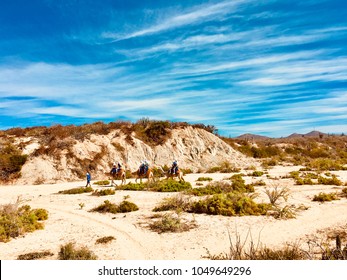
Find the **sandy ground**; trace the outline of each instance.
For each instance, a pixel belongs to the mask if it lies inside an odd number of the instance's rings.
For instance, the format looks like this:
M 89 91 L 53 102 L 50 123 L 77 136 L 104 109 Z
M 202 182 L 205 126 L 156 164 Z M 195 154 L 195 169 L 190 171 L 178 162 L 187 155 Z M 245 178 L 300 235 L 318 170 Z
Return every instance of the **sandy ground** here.
M 60 246 L 72 241 L 79 245 L 85 245 L 97 255 L 98 259 L 105 260 L 119 259 L 126 260 L 198 260 L 207 255 L 207 249 L 212 254 L 228 252 L 230 244 L 229 239 L 229 233 L 233 241 L 238 234 L 243 241 L 250 232 L 255 243 L 259 241 L 264 245 L 271 247 L 281 247 L 287 242 L 306 242 L 309 236 L 317 235 L 318 231 L 323 229 L 345 227 L 347 223 L 347 198 L 330 202 L 320 203 L 312 201 L 313 196 L 321 192 L 333 192 L 341 190 L 343 186 L 306 185 L 302 186 L 295 186 L 293 179 L 268 179 L 265 174 L 260 178 L 244 177 L 247 183 L 261 179 L 266 182 L 267 187 L 274 186 L 289 187 L 291 191 L 290 197 L 286 204 L 305 205 L 309 209 L 300 212 L 295 219 L 279 220 L 269 216 L 254 216 L 230 217 L 183 213 L 182 218 L 196 223 L 197 227 L 187 232 L 159 234 L 148 229 L 149 216 L 153 215 L 152 209 L 164 198 L 177 195 L 173 193 L 162 193 L 138 191 L 117 191 L 115 195 L 98 197 L 87 194 L 67 195 L 57 194 L 59 191 L 85 185 L 85 182 L 62 183 L 47 185 L 0 186 L 0 204 L 14 203 L 19 197 L 33 208 L 44 208 L 49 211 L 49 218 L 45 222 L 45 228 L 12 240 L 6 243 L 0 242 L 0 260 L 16 260 L 19 254 L 48 250 L 55 254 L 50 259 L 56 259 Z M 102 214 L 88 211 L 99 205 L 106 199 L 116 203 L 121 202 L 126 195 L 130 196 L 129 200 L 139 205 L 139 211 L 123 214 Z M 184 177 L 196 188 L 196 178 L 201 177 L 212 177 L 215 181 L 229 177 L 233 174 L 189 174 Z M 277 167 L 267 171 L 272 178 L 279 178 L 300 167 Z M 256 201 L 270 202 L 264 192 L 264 187 L 256 187 L 256 192 L 260 194 Z M 115 240 L 107 244 L 95 244 L 97 239 L 106 236 L 115 236 Z M 343 182 L 347 182 L 347 171 L 334 172 Z M 106 188 L 94 185 L 94 189 Z M 85 207 L 81 209 L 79 203 L 84 203 Z

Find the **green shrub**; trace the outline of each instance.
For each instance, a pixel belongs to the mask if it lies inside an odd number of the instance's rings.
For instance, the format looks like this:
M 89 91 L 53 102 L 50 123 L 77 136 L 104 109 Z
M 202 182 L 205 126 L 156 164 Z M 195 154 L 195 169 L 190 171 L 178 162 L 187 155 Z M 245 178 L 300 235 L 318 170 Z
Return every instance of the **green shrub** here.
M 251 184 L 247 184 L 246 186 L 244 179 L 243 179 L 241 174 L 234 174 L 230 179 L 232 183 L 232 187 L 234 191 L 243 192 L 254 192 L 254 186 Z
M 139 209 L 137 205 L 131 202 L 125 200 L 123 201 L 118 205 L 115 204 L 110 202 L 109 200 L 105 200 L 104 203 L 90 210 L 90 211 L 95 212 L 105 213 L 107 212 L 115 214 L 119 213 L 123 213 L 127 212 L 136 211 Z
M 320 192 L 319 194 L 314 196 L 313 201 L 323 202 L 335 200 L 338 200 L 338 197 L 336 193 L 331 193 L 327 194 L 327 193 Z
M 156 182 L 151 184 L 151 183 L 148 184 L 150 190 L 161 192 L 179 192 L 185 190 L 191 189 L 192 187 L 190 183 L 188 182 L 182 182 L 171 179 L 167 180 L 164 180 Z
M 319 184 L 328 185 L 334 185 L 338 186 L 342 185 L 342 181 L 340 181 L 334 174 L 330 179 L 330 177 L 328 178 L 320 176 L 318 178 L 318 182 Z
M 214 180 L 210 177 L 200 177 L 195 181 L 211 181 Z
M 232 165 L 230 162 L 225 161 L 223 162 L 222 162 L 217 166 L 210 168 L 205 172 L 210 173 L 217 173 L 215 172 L 226 173 L 239 172 L 240 170 L 240 169 Z
M 121 202 L 118 207 L 118 212 L 120 213 L 124 213 L 128 212 L 137 211 L 139 209 L 137 205 L 133 203 L 126 200 L 125 200 Z
M 60 191 L 57 193 L 62 194 L 79 194 L 92 192 L 95 190 L 91 187 L 90 186 L 86 187 L 79 187 L 66 190 Z
M 250 175 L 254 177 L 259 177 L 263 175 L 265 173 L 261 171 L 252 171 L 254 172 Z
M 224 193 L 228 193 L 234 190 L 231 183 L 223 181 L 215 181 L 217 182 L 212 182 L 208 184 L 204 187 L 201 187 L 188 190 L 186 193 L 189 194 L 197 196 L 201 196 L 217 194 Z
M 103 186 L 111 184 L 110 183 L 110 181 L 108 180 L 102 180 L 104 181 L 99 181 L 92 183 L 95 185 Z
M 46 220 L 48 218 L 48 214 L 47 210 L 43 209 L 33 209 L 28 205 L 26 205 L 19 207 L 19 200 L 13 204 L 9 204 L 0 206 L 0 242 L 7 242 L 14 238 L 24 234 L 27 232 L 32 232 L 39 229 L 43 229 L 44 225 L 40 221 Z
M 165 180 L 158 180 L 153 182 L 137 183 L 129 183 L 125 185 L 117 187 L 119 188 L 117 189 L 128 190 L 133 190 L 142 191 L 144 190 L 160 192 L 178 192 L 192 188 L 191 184 L 188 182 L 183 182 L 177 181 L 173 179 L 167 179 L 169 180 L 163 179 Z
M 129 182 L 128 184 L 124 185 L 117 186 L 117 189 L 124 190 L 141 191 L 145 190 L 146 185 L 143 183 L 133 183 Z
M 79 248 L 75 248 L 75 245 L 72 243 L 68 243 L 60 247 L 60 250 L 58 254 L 58 259 L 61 260 L 96 260 L 97 256 L 85 246 Z
M 33 211 L 35 216 L 37 217 L 38 221 L 40 221 L 47 220 L 48 218 L 48 214 L 47 210 L 40 208 L 39 209 L 35 209 L 31 210 Z
M 317 158 L 319 159 L 314 159 L 310 161 L 307 165 L 307 167 L 317 170 L 322 171 L 329 171 L 344 170 L 344 168 L 340 161 L 332 159 L 324 158 Z
M 134 126 L 135 133 L 137 138 L 141 139 L 141 140 L 150 145 L 160 145 L 166 142 L 166 140 L 170 138 L 171 136 L 171 125 L 169 121 L 160 121 L 150 120 L 146 118 L 142 119 L 139 119 Z
M 96 190 L 91 194 L 94 196 L 100 196 L 113 195 L 115 194 L 115 190 L 113 189 L 103 189 L 101 190 Z
M 258 204 L 253 201 L 250 197 L 243 195 L 239 193 L 229 193 L 227 194 L 217 194 L 202 200 L 197 201 L 192 203 L 189 212 L 198 213 L 202 213 L 214 215 L 234 216 L 235 215 L 264 215 L 270 207 L 268 204 Z

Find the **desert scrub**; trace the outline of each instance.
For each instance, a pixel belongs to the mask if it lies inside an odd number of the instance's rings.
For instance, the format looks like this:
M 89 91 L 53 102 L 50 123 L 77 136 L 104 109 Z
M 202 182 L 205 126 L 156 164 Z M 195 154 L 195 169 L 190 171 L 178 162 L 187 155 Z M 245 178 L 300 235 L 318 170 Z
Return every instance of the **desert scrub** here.
M 242 240 L 240 235 L 237 231 L 234 237 L 235 241 L 228 230 L 229 237 L 228 252 L 212 255 L 207 248 L 207 256 L 202 257 L 212 260 L 299 260 L 310 259 L 306 251 L 302 250 L 298 242 L 292 243 L 286 243 L 283 247 L 274 249 L 269 248 L 265 246 L 259 241 L 256 245 L 252 239 L 252 235 L 249 231 L 244 240 Z
M 268 204 L 258 204 L 254 202 L 251 198 L 240 193 L 229 193 L 227 194 L 217 194 L 202 200 L 196 201 L 192 203 L 189 212 L 198 213 L 203 213 L 213 215 L 222 215 L 226 216 L 245 215 L 264 215 L 271 206 Z
M 310 161 L 307 165 L 307 167 L 315 170 L 322 171 L 330 171 L 343 170 L 345 169 L 339 160 L 337 160 L 326 158 L 318 158 Z
M 202 187 L 191 189 L 186 191 L 186 194 L 188 194 L 196 196 L 201 196 L 217 194 L 224 193 L 228 193 L 234 190 L 233 189 L 231 182 L 219 181 L 215 181 L 217 182 L 212 182 L 208 184 L 204 187 Z
M 124 200 L 118 205 L 115 204 L 110 202 L 109 200 L 105 200 L 104 203 L 90 210 L 91 212 L 95 212 L 106 213 L 106 212 L 113 213 L 113 214 L 120 213 L 136 211 L 139 209 L 137 205 L 133 203 L 126 200 Z
M 296 218 L 297 212 L 300 210 L 293 205 L 286 205 L 283 207 L 274 206 L 272 210 L 268 211 L 268 214 L 272 216 L 277 219 L 291 219 Z
M 263 175 L 265 173 L 262 171 L 256 171 L 258 170 L 254 171 L 249 175 L 255 177 L 259 177 Z
M 178 213 L 174 214 L 170 213 L 166 213 L 156 218 L 156 220 L 149 224 L 149 228 L 153 231 L 160 233 L 169 232 L 181 232 L 188 231 L 193 228 L 197 225 L 193 222 L 191 222 L 183 221 Z
M 146 186 L 144 183 L 133 183 L 129 182 L 129 183 L 125 185 L 121 185 L 116 187 L 117 190 L 126 190 L 137 191 L 141 191 L 145 190 Z
M 91 194 L 94 196 L 100 196 L 113 195 L 115 194 L 115 190 L 113 189 L 103 189 L 101 190 L 96 190 Z
M 41 221 L 48 219 L 48 214 L 47 210 L 43 209 L 31 209 L 30 205 L 19 206 L 20 201 L 18 199 L 17 202 L 13 204 L 9 204 L 0 206 L 0 242 L 7 242 L 11 240 L 11 238 L 15 238 L 28 232 L 32 232 L 39 229 L 43 229 L 45 227 Z
M 251 184 L 245 184 L 245 180 L 242 178 L 242 174 L 236 174 L 232 176 L 231 177 L 230 179 L 232 183 L 232 187 L 234 191 L 243 192 L 254 192 L 254 186 Z
M 313 198 L 313 201 L 324 202 L 328 201 L 337 200 L 339 199 L 336 193 L 325 193 L 321 192 L 317 195 L 316 194 Z
M 96 260 L 97 256 L 85 246 L 79 248 L 75 248 L 75 244 L 73 243 L 68 243 L 66 244 L 61 246 L 58 255 L 58 259 L 61 260 Z
M 333 176 L 328 178 L 320 176 L 318 178 L 318 184 L 329 185 L 333 185 L 340 186 L 342 185 L 342 181 L 339 180 L 336 176 L 337 175 L 333 175 Z
M 27 155 L 22 155 L 20 150 L 16 147 L 14 146 L 10 143 L 6 143 L 4 144 L 0 142 L 0 181 L 2 181 L 7 182 L 20 177 L 21 176 L 20 172 L 22 167 L 25 163 L 27 159 Z
M 259 180 L 254 182 L 250 185 L 257 186 L 266 186 L 266 184 L 263 180 Z
M 115 237 L 111 236 L 106 236 L 101 238 L 100 238 L 96 240 L 95 244 L 106 244 L 111 242 L 116 239 Z
M 183 211 L 187 211 L 190 207 L 190 201 L 189 197 L 180 194 L 177 195 L 172 197 L 164 198 L 160 203 L 160 204 L 153 209 L 154 212 L 163 211 L 174 210 L 178 211 L 182 210 Z
M 195 181 L 199 181 L 197 182 L 202 181 L 210 181 L 214 180 L 210 177 L 200 177 Z
M 283 198 L 286 202 L 289 196 L 289 189 L 286 187 L 281 188 L 277 186 L 272 187 L 274 188 L 265 188 L 264 192 L 268 197 L 272 205 L 276 205 L 278 200 L 278 199 Z
M 343 188 L 341 191 L 341 195 L 342 197 L 346 197 L 347 199 L 347 188 Z
M 86 187 L 79 187 L 66 190 L 60 191 L 59 190 L 58 194 L 79 194 L 92 192 L 95 190 L 91 187 L 90 186 Z
M 103 181 L 98 181 L 93 183 L 94 185 L 103 186 L 111 184 L 110 183 L 110 181 L 108 180 L 101 180 Z
M 173 179 L 167 179 L 169 180 L 163 179 L 165 180 L 158 180 L 153 182 L 137 183 L 129 183 L 126 185 L 118 187 L 118 189 L 127 190 L 136 190 L 140 191 L 144 190 L 160 192 L 178 192 L 192 188 L 191 184 L 188 182 L 180 182 Z
M 169 180 L 164 180 L 148 183 L 147 182 L 148 188 L 149 190 L 161 192 L 178 192 L 192 188 L 191 184 L 188 182 L 181 182 L 171 179 L 167 179 Z
M 43 251 L 39 252 L 33 252 L 19 255 L 17 258 L 17 260 L 30 260 L 41 259 L 49 256 L 53 256 L 54 254 L 52 252 L 48 251 Z
M 215 173 L 219 172 L 222 173 L 226 173 L 239 172 L 240 170 L 241 169 L 237 168 L 230 163 L 231 162 L 223 161 L 225 162 L 221 162 L 218 166 L 213 166 L 215 167 L 210 168 L 205 172 L 208 173 Z

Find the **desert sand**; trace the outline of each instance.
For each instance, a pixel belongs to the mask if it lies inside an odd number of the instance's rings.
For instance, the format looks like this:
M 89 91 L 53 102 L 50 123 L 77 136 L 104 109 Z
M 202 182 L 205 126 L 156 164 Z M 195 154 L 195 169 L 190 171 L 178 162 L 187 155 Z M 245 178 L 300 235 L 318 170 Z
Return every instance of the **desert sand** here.
M 49 211 L 49 218 L 44 222 L 45 226 L 43 230 L 39 230 L 14 239 L 6 243 L 0 242 L 0 260 L 15 260 L 20 254 L 48 250 L 55 254 L 48 259 L 56 259 L 60 246 L 73 241 L 79 246 L 85 245 L 97 255 L 99 260 L 196 260 L 204 258 L 207 254 L 207 250 L 212 254 L 216 254 L 228 252 L 230 244 L 229 237 L 233 240 L 239 235 L 243 241 L 251 233 L 253 242 L 262 244 L 271 247 L 281 247 L 287 242 L 294 242 L 305 243 L 310 237 L 315 236 L 323 238 L 322 230 L 345 227 L 347 223 L 347 199 L 343 198 L 335 201 L 322 203 L 312 201 L 313 196 L 321 192 L 331 192 L 340 191 L 344 186 L 307 185 L 297 186 L 292 179 L 279 178 L 300 167 L 287 167 L 279 166 L 268 170 L 268 175 L 279 180 L 270 179 L 265 176 L 259 177 L 244 177 L 247 183 L 261 179 L 266 182 L 267 187 L 276 186 L 290 188 L 290 195 L 287 202 L 282 201 L 283 204 L 305 205 L 308 209 L 299 212 L 295 219 L 280 220 L 270 216 L 236 216 L 230 217 L 183 213 L 182 218 L 196 223 L 197 227 L 185 232 L 159 234 L 148 229 L 149 217 L 153 214 L 152 210 L 163 198 L 178 195 L 174 193 L 164 193 L 141 191 L 116 191 L 116 195 L 96 197 L 89 193 L 72 195 L 57 194 L 59 191 L 85 185 L 85 181 L 39 185 L 14 185 L 0 186 L 0 204 L 14 203 L 18 197 L 33 208 L 43 208 Z M 89 212 L 90 209 L 99 205 L 105 200 L 109 200 L 114 203 L 120 203 L 126 195 L 130 196 L 129 201 L 133 202 L 138 205 L 139 210 L 134 212 L 119 214 Z M 216 181 L 233 175 L 214 173 L 212 174 L 188 174 L 184 177 L 196 188 L 196 179 L 203 176 L 212 178 Z M 259 194 L 257 202 L 270 202 L 264 191 L 265 186 L 258 186 L 255 191 Z M 113 236 L 117 239 L 107 244 L 94 244 L 97 239 L 106 236 Z M 347 171 L 334 172 L 342 182 L 347 182 Z M 93 185 L 94 189 L 106 188 Z M 83 210 L 78 204 L 85 203 Z

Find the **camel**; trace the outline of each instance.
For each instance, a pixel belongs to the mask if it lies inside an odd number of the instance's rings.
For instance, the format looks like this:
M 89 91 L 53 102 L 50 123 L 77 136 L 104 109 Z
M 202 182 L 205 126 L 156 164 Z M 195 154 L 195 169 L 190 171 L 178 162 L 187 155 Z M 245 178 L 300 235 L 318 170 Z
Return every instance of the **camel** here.
M 157 169 L 161 171 L 162 175 L 166 177 L 166 179 L 170 179 L 169 178 L 173 179 L 177 177 L 181 183 L 182 180 L 184 182 L 185 181 L 183 175 L 183 173 L 179 168 L 176 174 L 175 172 L 174 174 L 170 172 L 170 168 L 168 171 L 164 171 L 164 169 L 160 166 L 156 166 Z
M 176 173 L 170 173 L 170 170 L 165 173 L 167 179 L 171 178 L 172 179 L 176 177 L 178 178 L 181 183 L 181 181 L 185 182 L 184 178 L 183 177 L 183 173 L 179 168 Z
M 123 169 L 120 169 L 117 173 L 113 172 L 115 173 L 110 172 L 111 178 L 111 186 L 115 185 L 114 184 L 114 180 L 116 180 L 120 179 L 121 181 L 121 185 L 125 184 L 126 182 L 126 170 L 122 168 Z
M 140 174 L 140 169 L 139 169 L 131 174 L 135 175 L 135 183 L 137 183 L 137 179 L 140 179 L 141 184 L 142 182 L 142 178 L 147 178 L 148 182 L 152 180 L 153 182 L 154 178 L 153 172 L 151 168 L 148 168 L 147 172 L 143 174 L 144 173 Z

